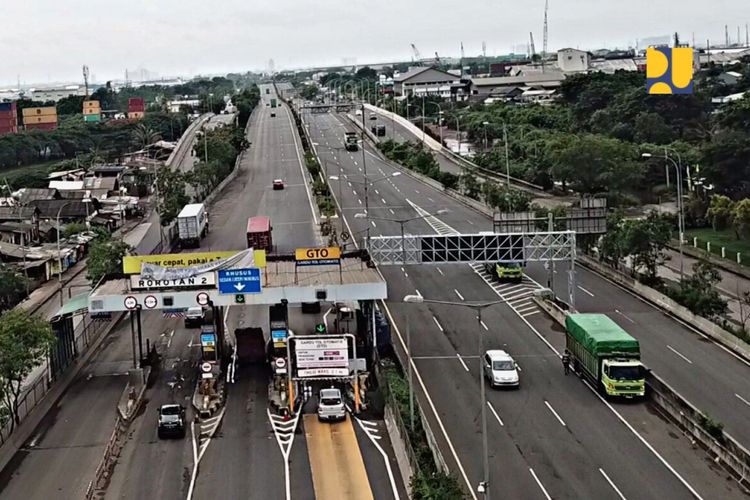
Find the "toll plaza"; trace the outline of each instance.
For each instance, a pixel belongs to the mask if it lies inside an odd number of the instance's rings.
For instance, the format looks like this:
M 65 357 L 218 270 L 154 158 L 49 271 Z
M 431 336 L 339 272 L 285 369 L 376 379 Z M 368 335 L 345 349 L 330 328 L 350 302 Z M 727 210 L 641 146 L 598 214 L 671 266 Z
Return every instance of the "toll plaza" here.
M 337 247 L 297 249 L 294 254 L 266 256 L 262 251 L 211 252 L 154 256 L 127 256 L 123 262 L 123 274 L 103 281 L 89 294 L 89 310 L 93 314 L 125 311 L 140 325 L 143 311 L 160 311 L 166 316 L 190 318 L 191 314 L 200 316 L 200 354 L 198 378 L 193 403 L 201 416 L 209 416 L 220 407 L 223 380 L 231 381 L 238 363 L 261 364 L 270 368 L 269 399 L 271 406 L 280 414 L 292 415 L 305 395 L 306 381 L 334 379 L 350 391 L 355 411 L 359 409 L 361 401 L 360 382 L 375 354 L 378 343 L 375 300 L 387 298 L 386 282 L 372 263 L 366 251 L 343 252 Z M 297 354 L 295 337 L 301 340 L 308 335 L 322 337 L 335 343 L 347 338 L 343 366 L 330 367 L 330 360 L 318 359 L 311 355 L 305 358 L 302 374 L 298 373 L 298 360 L 288 358 Z M 228 306 L 247 307 L 267 306 L 268 323 L 257 321 L 253 325 L 242 324 L 230 332 L 226 324 L 226 310 Z M 308 316 L 294 315 L 295 330 L 291 330 L 289 309 L 293 307 Z

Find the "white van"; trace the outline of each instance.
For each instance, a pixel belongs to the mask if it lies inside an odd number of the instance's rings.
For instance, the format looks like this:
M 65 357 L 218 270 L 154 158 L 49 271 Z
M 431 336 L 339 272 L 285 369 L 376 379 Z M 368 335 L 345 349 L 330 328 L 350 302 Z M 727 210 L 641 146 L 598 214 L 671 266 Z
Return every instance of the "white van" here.
M 335 388 L 329 388 L 327 389 L 321 389 L 319 395 L 318 409 L 317 410 L 319 420 L 344 420 L 346 417 L 346 410 L 340 390 Z
M 503 350 L 487 350 L 484 356 L 484 373 L 493 388 L 502 386 L 515 387 L 519 387 L 520 383 L 517 364 L 511 356 Z

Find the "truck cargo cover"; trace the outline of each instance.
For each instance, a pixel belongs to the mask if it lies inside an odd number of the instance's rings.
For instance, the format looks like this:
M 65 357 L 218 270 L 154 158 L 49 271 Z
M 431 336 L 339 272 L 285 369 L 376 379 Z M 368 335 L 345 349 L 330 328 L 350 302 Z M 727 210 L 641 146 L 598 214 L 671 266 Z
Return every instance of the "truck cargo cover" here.
M 639 342 L 631 336 L 610 318 L 603 314 L 571 314 L 566 317 L 566 330 L 591 353 L 596 356 L 614 353 L 620 353 L 639 354 Z

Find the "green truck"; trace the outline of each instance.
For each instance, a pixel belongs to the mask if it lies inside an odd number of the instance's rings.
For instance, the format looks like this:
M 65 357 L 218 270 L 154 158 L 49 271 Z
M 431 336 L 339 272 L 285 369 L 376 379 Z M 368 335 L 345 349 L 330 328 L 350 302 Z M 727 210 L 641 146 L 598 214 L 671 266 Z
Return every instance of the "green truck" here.
M 645 385 L 646 369 L 640 361 L 640 353 L 639 342 L 605 314 L 569 314 L 566 318 L 566 345 L 575 373 L 581 373 L 608 396 L 641 397 L 645 396 Z
M 276 108 L 277 106 L 277 100 L 275 98 L 271 98 L 270 102 L 271 104 L 271 108 Z

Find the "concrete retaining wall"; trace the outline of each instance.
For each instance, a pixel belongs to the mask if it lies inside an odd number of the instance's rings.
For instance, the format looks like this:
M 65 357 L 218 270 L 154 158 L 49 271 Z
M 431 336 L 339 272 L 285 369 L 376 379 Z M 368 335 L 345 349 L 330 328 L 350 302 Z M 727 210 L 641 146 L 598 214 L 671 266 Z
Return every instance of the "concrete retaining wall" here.
M 647 286 L 628 276 L 616 271 L 588 256 L 579 253 L 576 260 L 586 267 L 640 296 L 676 318 L 686 323 L 746 359 L 750 359 L 750 345 L 706 318 L 696 315 L 667 296 Z
M 647 389 L 647 397 L 659 410 L 666 417 L 699 442 L 703 448 L 713 456 L 718 458 L 740 483 L 750 487 L 750 452 L 740 444 L 729 434 L 723 432 L 723 443 L 719 442 L 706 431 L 701 425 L 701 421 L 704 414 L 653 372 L 649 371 L 646 379 Z M 566 313 L 549 301 L 534 297 L 534 301 L 554 320 L 564 328 Z

